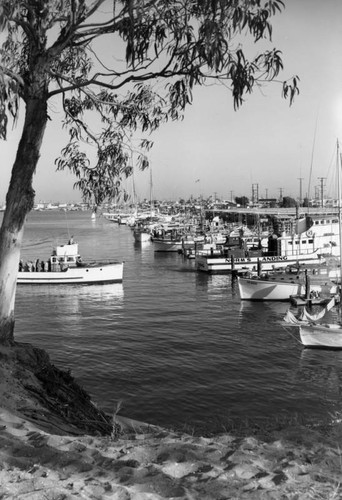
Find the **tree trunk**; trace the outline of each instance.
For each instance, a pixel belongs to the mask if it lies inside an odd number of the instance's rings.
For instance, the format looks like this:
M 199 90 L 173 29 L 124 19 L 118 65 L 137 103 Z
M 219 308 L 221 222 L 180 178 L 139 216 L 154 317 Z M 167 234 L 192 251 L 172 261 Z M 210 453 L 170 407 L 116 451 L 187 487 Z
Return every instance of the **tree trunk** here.
M 26 103 L 26 109 L 25 120 L 16 158 L 13 166 L 11 179 L 6 198 L 6 207 L 0 232 L 0 344 L 14 344 L 14 327 L 15 321 L 14 312 L 17 276 L 20 257 L 20 250 L 23 236 L 25 219 L 27 215 L 33 207 L 35 193 L 32 187 L 32 180 L 40 154 L 41 145 L 47 122 L 47 99 L 41 98 L 29 98 Z

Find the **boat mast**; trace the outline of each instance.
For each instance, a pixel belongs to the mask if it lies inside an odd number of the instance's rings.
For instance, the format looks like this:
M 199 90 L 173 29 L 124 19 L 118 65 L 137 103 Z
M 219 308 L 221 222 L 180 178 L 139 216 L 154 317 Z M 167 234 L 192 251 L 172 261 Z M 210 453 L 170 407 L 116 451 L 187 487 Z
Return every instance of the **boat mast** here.
M 135 182 L 135 175 L 133 159 L 133 149 L 131 149 L 131 155 L 130 160 L 132 171 L 132 193 L 133 197 L 134 215 L 137 216 L 138 210 L 137 198 Z
M 150 165 L 150 213 L 151 217 L 155 215 L 154 213 L 153 204 L 153 189 L 152 172 L 152 168 Z
M 339 232 L 339 242 L 340 264 L 340 284 L 339 289 L 340 295 L 340 299 L 342 299 L 342 236 L 341 223 L 342 219 L 341 215 L 342 213 L 341 198 L 341 156 L 339 142 L 337 139 L 337 156 L 336 160 L 337 172 L 338 196 L 338 210 Z

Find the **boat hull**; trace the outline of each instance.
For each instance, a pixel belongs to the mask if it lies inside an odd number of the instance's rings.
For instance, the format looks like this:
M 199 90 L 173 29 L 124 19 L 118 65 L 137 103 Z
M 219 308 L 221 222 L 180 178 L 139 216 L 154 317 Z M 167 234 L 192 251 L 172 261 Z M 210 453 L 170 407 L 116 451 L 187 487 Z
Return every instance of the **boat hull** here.
M 324 259 L 316 252 L 306 255 L 284 256 L 272 256 L 244 257 L 232 259 L 228 257 L 211 255 L 196 255 L 196 270 L 213 274 L 233 273 L 233 271 L 246 270 L 257 270 L 260 263 L 263 271 L 271 271 L 280 268 L 285 268 L 290 265 L 296 265 L 298 262 L 302 264 L 320 264 L 324 262 Z
M 146 242 L 151 241 L 151 233 L 147 231 L 133 231 L 134 239 L 136 242 Z
M 337 325 L 302 325 L 299 327 L 299 331 L 302 344 L 306 347 L 317 348 L 321 348 L 342 349 L 342 328 Z
M 238 286 L 241 300 L 268 301 L 289 301 L 292 295 L 300 295 L 305 292 L 305 288 L 302 283 L 290 282 L 286 282 L 267 280 L 253 279 L 238 277 Z
M 86 285 L 90 284 L 113 283 L 121 283 L 123 280 L 123 263 L 116 263 L 112 264 L 109 264 L 93 266 L 71 267 L 63 271 L 53 272 L 30 272 L 22 271 L 18 273 L 17 283 L 21 285 L 29 284 L 34 285 L 81 284 Z
M 179 252 L 179 254 L 182 250 L 182 241 L 178 240 L 162 240 L 154 238 L 151 240 L 153 241 L 154 249 L 155 252 Z

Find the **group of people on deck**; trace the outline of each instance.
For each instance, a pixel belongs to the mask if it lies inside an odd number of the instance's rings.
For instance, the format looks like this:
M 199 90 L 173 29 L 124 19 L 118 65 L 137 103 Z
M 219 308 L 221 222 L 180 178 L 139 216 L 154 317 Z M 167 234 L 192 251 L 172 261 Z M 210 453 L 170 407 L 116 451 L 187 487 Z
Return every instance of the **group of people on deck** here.
M 56 250 L 54 250 L 51 259 L 44 261 L 40 261 L 38 258 L 34 261 L 28 261 L 24 263 L 22 259 L 19 262 L 19 272 L 56 272 L 65 271 L 70 267 L 68 266 L 74 267 L 76 264 L 76 267 L 83 267 L 84 265 L 80 256 L 78 255 L 73 258 L 75 259 L 68 259 L 68 263 L 65 256 L 57 256 Z M 68 241 L 68 245 L 72 245 L 75 243 L 72 235 Z
M 36 261 L 29 261 L 24 263 L 21 259 L 19 262 L 19 272 L 23 271 L 26 272 L 46 272 L 51 271 L 51 264 L 50 260 L 48 261 L 41 261 L 37 258 Z

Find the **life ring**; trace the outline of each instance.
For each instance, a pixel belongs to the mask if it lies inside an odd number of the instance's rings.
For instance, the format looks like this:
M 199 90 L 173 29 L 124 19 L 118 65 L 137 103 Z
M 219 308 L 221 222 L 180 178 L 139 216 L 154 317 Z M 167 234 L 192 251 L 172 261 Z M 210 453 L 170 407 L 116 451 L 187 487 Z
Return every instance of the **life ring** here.
M 309 237 L 313 236 L 313 232 L 314 231 L 310 230 L 306 232 L 307 236 Z

